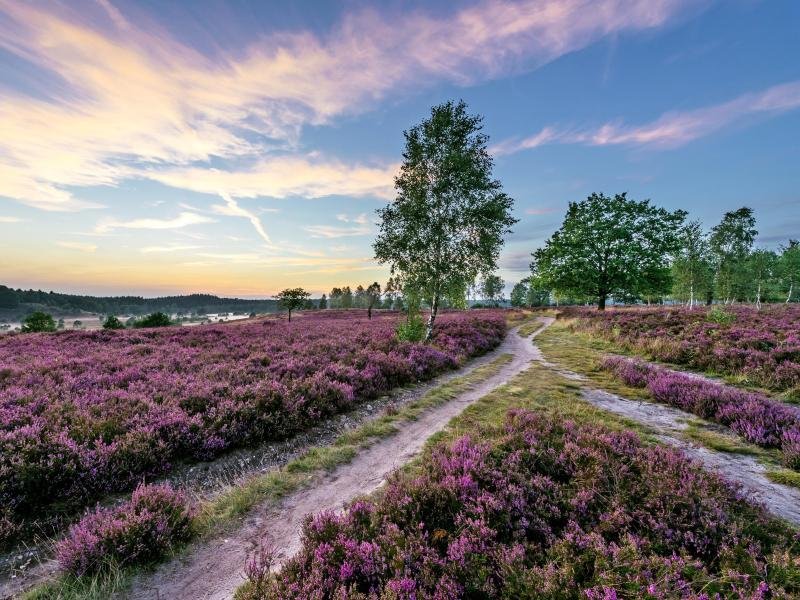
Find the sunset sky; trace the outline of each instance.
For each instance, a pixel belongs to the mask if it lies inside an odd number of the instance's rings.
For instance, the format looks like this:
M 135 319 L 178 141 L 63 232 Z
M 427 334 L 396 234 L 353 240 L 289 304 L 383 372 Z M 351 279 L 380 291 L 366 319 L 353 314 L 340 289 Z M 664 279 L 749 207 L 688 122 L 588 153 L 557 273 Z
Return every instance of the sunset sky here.
M 0 284 L 80 293 L 157 295 L 198 291 L 237 296 L 266 296 L 286 287 L 303 286 L 317 294 L 336 285 L 384 282 L 389 272 L 371 259 L 377 209 L 390 200 L 403 146 L 402 132 L 426 116 L 432 104 L 460 97 L 485 118 L 498 176 L 514 200 L 518 222 L 502 253 L 500 274 L 511 283 L 525 276 L 531 252 L 559 226 L 566 204 L 594 192 L 622 192 L 671 208 L 684 208 L 711 227 L 725 211 L 749 204 L 757 213 L 760 245 L 774 247 L 800 235 L 800 3 L 795 0 L 558 0 L 450 2 L 123 1 L 113 0 L 42 2 L 0 0 Z

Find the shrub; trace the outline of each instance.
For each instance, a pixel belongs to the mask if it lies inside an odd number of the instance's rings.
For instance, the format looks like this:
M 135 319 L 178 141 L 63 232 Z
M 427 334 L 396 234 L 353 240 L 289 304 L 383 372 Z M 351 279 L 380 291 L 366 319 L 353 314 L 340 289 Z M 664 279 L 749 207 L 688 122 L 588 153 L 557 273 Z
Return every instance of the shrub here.
M 194 511 L 182 493 L 174 490 L 168 485 L 141 485 L 135 489 L 130 500 L 115 509 L 99 509 L 87 515 L 71 528 L 66 538 L 59 543 L 56 550 L 59 563 L 64 570 L 75 575 L 98 572 L 111 565 L 129 565 L 146 563 L 161 557 L 172 548 L 189 540 L 192 535 L 192 519 Z
M 419 342 L 424 339 L 426 331 L 426 327 L 422 317 L 418 314 L 409 314 L 407 320 L 399 323 L 396 329 L 397 340 L 409 342 Z
M 706 319 L 710 322 L 725 325 L 731 324 L 735 319 L 735 315 L 726 311 L 718 306 L 715 306 L 707 312 Z
M 112 330 L 120 330 L 125 328 L 125 325 L 114 315 L 109 315 L 103 323 L 103 329 Z
M 664 446 L 645 446 L 636 435 L 522 411 L 511 411 L 503 429 L 485 443 L 464 437 L 448 445 L 439 443 L 412 474 L 396 474 L 376 501 L 355 501 L 343 514 L 324 512 L 306 520 L 302 549 L 269 579 L 264 568 L 247 568 L 254 582 L 242 595 L 245 600 L 307 598 L 322 600 L 345 598 L 423 600 L 458 598 L 510 599 L 515 598 L 603 599 L 620 598 L 682 598 L 686 599 L 796 597 L 800 590 L 800 563 L 792 531 L 747 502 L 717 475 L 710 474 L 675 450 Z
M 23 333 L 42 332 L 54 332 L 57 328 L 56 323 L 51 315 L 37 310 L 29 315 L 23 320 L 21 330 Z

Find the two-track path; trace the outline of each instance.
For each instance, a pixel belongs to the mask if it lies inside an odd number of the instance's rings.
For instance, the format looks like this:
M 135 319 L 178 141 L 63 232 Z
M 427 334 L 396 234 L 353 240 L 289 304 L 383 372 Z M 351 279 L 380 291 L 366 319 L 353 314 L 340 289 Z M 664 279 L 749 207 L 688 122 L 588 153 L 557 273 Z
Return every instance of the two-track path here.
M 511 354 L 513 358 L 497 372 L 446 403 L 425 412 L 416 420 L 400 425 L 397 432 L 362 451 L 350 462 L 339 467 L 325 476 L 312 487 L 291 494 L 274 507 L 264 507 L 253 510 L 236 530 L 224 537 L 209 540 L 196 545 L 186 555 L 165 564 L 152 573 L 144 574 L 134 580 L 130 590 L 124 597 L 133 600 L 165 599 L 176 600 L 219 600 L 231 598 L 235 590 L 244 580 L 243 569 L 248 556 L 263 543 L 277 549 L 277 567 L 299 549 L 301 528 L 306 515 L 324 510 L 339 510 L 356 498 L 375 491 L 394 470 L 410 461 L 421 449 L 430 437 L 444 428 L 450 420 L 471 404 L 527 368 L 531 361 L 539 358 L 538 349 L 519 335 L 516 328 L 510 331 L 499 348 L 492 351 L 491 355 Z

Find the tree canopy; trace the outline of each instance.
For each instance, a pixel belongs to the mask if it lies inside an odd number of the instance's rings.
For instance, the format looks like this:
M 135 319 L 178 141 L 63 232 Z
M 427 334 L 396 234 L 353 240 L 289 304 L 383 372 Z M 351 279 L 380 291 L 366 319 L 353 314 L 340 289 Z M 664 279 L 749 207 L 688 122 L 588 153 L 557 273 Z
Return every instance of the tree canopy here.
M 291 321 L 291 316 L 292 310 L 300 309 L 306 306 L 306 302 L 310 298 L 311 294 L 302 288 L 298 287 L 299 288 L 284 289 L 274 297 L 278 300 L 279 306 L 287 310 L 288 314 L 288 320 Z
M 56 322 L 50 314 L 40 311 L 36 311 L 27 316 L 23 321 L 21 327 L 21 331 L 25 333 L 40 332 L 52 332 L 57 330 Z
M 511 214 L 513 200 L 503 192 L 501 183 L 492 177 L 493 160 L 487 149 L 488 138 L 482 131 L 482 117 L 469 114 L 465 102 L 439 104 L 432 108 L 430 117 L 404 132 L 406 144 L 400 173 L 395 180 L 397 195 L 394 201 L 379 211 L 381 222 L 374 248 L 376 258 L 382 263 L 390 265 L 392 273 L 409 293 L 412 289 L 432 307 L 426 330 L 426 340 L 431 337 L 437 312 L 442 298 L 459 298 L 462 303 L 468 286 L 478 275 L 495 269 L 504 235 L 516 221 Z
M 614 294 L 639 297 L 656 293 L 666 293 L 670 288 L 669 258 L 679 247 L 678 233 L 687 213 L 681 210 L 671 212 L 651 204 L 649 200 L 638 201 L 631 199 L 624 193 L 611 197 L 594 193 L 582 202 L 570 202 L 563 224 L 546 243 L 545 247 L 536 250 L 533 254 L 538 274 L 558 293 L 596 298 L 600 310 L 604 310 L 608 296 Z

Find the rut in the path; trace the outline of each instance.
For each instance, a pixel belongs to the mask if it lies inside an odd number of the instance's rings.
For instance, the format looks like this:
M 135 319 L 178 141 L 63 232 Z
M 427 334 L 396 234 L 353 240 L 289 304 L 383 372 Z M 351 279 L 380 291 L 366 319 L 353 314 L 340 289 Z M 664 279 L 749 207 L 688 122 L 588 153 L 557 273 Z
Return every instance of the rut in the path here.
M 375 491 L 392 471 L 410 461 L 422 448 L 427 440 L 471 404 L 527 368 L 531 361 L 540 357 L 537 349 L 518 335 L 514 328 L 496 352 L 513 354 L 513 359 L 493 375 L 445 404 L 427 411 L 414 421 L 400 426 L 398 432 L 359 453 L 350 463 L 342 465 L 311 488 L 299 491 L 285 498 L 276 508 L 256 509 L 245 519 L 241 527 L 226 538 L 216 539 L 200 544 L 187 556 L 163 565 L 153 573 L 138 577 L 125 597 L 130 599 L 219 600 L 231 598 L 235 590 L 244 580 L 243 569 L 248 556 L 263 542 L 278 550 L 276 567 L 298 551 L 300 544 L 300 531 L 305 515 L 325 510 L 339 510 L 356 498 Z

